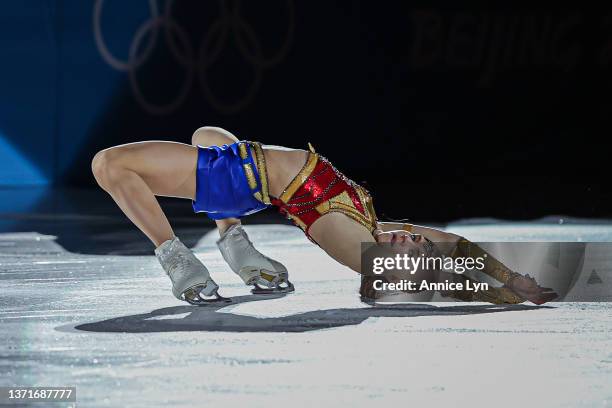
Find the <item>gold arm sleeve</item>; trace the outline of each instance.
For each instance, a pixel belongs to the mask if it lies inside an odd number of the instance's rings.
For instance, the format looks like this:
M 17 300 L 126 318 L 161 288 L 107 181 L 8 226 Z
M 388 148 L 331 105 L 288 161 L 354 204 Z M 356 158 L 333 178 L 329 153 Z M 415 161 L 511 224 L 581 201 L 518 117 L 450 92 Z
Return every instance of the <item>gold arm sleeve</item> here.
M 503 284 L 507 284 L 510 280 L 510 279 L 520 275 L 507 267 L 501 262 L 478 245 L 462 237 L 457 243 L 455 248 L 451 254 L 452 258 L 461 257 L 470 257 L 474 258 L 481 257 L 485 259 L 484 264 L 484 268 L 481 272 L 485 273 Z

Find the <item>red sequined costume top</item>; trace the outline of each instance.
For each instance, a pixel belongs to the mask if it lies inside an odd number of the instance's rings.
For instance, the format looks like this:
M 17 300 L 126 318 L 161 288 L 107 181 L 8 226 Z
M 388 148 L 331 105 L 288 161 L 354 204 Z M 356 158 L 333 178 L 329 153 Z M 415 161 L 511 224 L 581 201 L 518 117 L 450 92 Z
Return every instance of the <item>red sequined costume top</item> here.
M 291 220 L 304 231 L 310 239 L 309 228 L 319 217 L 331 212 L 339 212 L 344 214 L 363 225 L 372 233 L 376 228 L 376 218 L 371 197 L 365 189 L 349 179 L 336 169 L 328 160 L 314 152 L 310 145 L 310 152 L 303 168 L 286 188 L 279 198 L 271 198 L 272 204 L 278 206 L 281 213 Z

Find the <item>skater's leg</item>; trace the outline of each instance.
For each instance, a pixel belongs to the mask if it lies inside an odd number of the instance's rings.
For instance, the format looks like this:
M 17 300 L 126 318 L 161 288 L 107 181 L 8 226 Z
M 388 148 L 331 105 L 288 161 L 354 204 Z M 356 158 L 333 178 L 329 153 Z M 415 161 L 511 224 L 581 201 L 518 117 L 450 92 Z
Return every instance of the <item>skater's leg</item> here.
M 220 127 L 205 126 L 197 129 L 192 136 L 192 145 L 197 146 L 197 145 L 206 146 L 220 146 L 224 144 L 231 144 L 240 140 L 230 132 Z
M 193 199 L 195 195 L 195 173 L 197 158 L 197 149 L 189 145 L 172 142 L 141 142 L 122 145 L 103 150 L 96 154 L 92 162 L 92 171 L 100 187 L 110 194 L 113 199 L 129 219 L 157 246 L 174 237 L 173 231 L 155 196 L 156 195 Z
M 212 296 L 217 300 L 224 300 L 217 294 L 218 286 L 211 278 L 207 269 L 183 243 L 176 237 L 155 196 L 158 195 L 193 199 L 195 195 L 195 177 L 197 158 L 197 149 L 189 145 L 171 142 L 141 142 L 118 146 L 104 150 L 96 154 L 92 162 L 92 170 L 99 185 L 107 191 L 126 215 L 156 246 L 155 253 L 164 269 L 171 279 L 175 297 L 193 304 L 199 304 L 209 301 L 202 296 Z

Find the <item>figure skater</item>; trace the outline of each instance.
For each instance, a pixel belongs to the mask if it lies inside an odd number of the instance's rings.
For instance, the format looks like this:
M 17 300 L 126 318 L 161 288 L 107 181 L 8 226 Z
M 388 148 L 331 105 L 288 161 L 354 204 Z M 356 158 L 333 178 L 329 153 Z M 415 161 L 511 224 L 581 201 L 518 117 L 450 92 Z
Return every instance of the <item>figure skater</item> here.
M 220 235 L 217 243 L 223 257 L 233 271 L 257 294 L 294 291 L 285 266 L 259 252 L 253 245 L 241 225 L 240 218 L 272 206 L 303 230 L 307 237 L 337 261 L 361 274 L 361 243 L 385 242 L 401 248 L 430 253 L 436 242 L 452 245 L 451 256 L 459 256 L 485 254 L 480 247 L 460 236 L 431 228 L 408 224 L 378 222 L 371 197 L 366 190 L 346 177 L 309 145 L 309 150 L 292 149 L 239 140 L 226 130 L 214 127 L 202 127 L 193 134 L 191 145 L 164 141 L 149 141 L 120 145 L 97 152 L 92 161 L 92 170 L 98 185 L 109 194 L 125 214 L 155 245 L 155 253 L 162 267 L 171 279 L 173 295 L 177 298 L 197 305 L 212 301 L 228 301 L 218 294 L 218 286 L 211 277 L 208 270 L 175 235 L 155 196 L 179 197 L 192 200 L 194 212 L 204 212 L 216 222 Z M 464 301 L 485 301 L 493 303 L 518 303 L 528 300 L 539 305 L 557 297 L 551 289 L 540 287 L 533 278 L 512 271 L 489 255 L 484 272 L 504 285 L 477 292 L 451 291 L 441 293 Z M 372 276 L 362 275 L 361 294 L 365 299 L 376 299 L 379 295 L 372 287 Z M 464 282 L 471 279 L 466 276 L 448 273 L 447 278 Z M 434 279 L 430 275 L 422 279 Z

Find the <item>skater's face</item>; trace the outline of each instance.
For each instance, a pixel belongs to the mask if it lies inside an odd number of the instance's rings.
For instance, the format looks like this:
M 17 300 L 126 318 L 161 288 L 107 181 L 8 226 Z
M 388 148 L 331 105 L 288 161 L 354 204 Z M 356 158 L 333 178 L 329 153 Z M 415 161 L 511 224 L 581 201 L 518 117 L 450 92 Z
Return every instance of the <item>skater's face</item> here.
M 383 232 L 377 235 L 376 238 L 377 242 L 382 243 L 388 243 L 402 252 L 411 252 L 428 255 L 431 251 L 431 243 L 419 234 L 415 234 L 402 230 Z
M 403 237 L 404 238 L 395 244 L 396 245 L 403 246 L 405 250 L 408 250 L 413 253 L 429 255 L 431 251 L 430 242 L 425 239 L 422 235 L 418 234 L 407 233 L 407 235 Z

